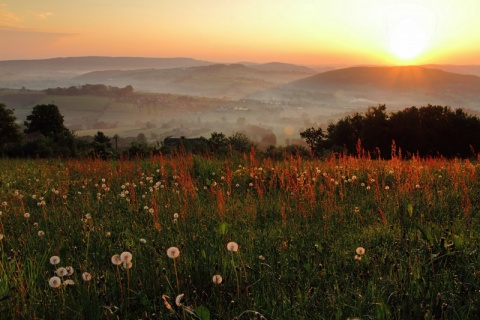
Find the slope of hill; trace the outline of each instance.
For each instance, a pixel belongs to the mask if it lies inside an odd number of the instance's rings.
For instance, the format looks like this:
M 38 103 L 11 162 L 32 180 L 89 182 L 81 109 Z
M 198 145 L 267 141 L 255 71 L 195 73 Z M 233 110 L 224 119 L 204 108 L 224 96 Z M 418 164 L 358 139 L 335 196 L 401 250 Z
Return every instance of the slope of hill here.
M 325 72 L 280 86 L 256 95 L 257 98 L 280 99 L 295 99 L 309 101 L 321 99 L 326 99 L 331 103 L 361 102 L 382 103 L 400 103 L 407 104 L 412 103 L 431 104 L 451 104 L 465 106 L 479 106 L 478 99 L 480 95 L 480 77 L 471 75 L 463 75 L 440 70 L 414 66 L 405 67 L 354 67 Z
M 435 64 L 432 64 L 428 65 L 424 65 L 424 67 L 442 70 L 445 71 L 455 73 L 469 75 L 473 75 L 480 76 L 480 65 L 447 65 Z
M 240 98 L 245 97 L 258 91 L 262 91 L 281 84 L 307 77 L 314 74 L 313 70 L 303 67 L 285 64 L 271 64 L 251 66 L 247 66 L 240 64 L 214 64 L 213 65 L 185 68 L 129 70 L 131 71 L 118 70 L 98 71 L 85 74 L 74 78 L 79 84 L 92 83 L 99 83 L 122 87 L 130 84 L 137 90 L 156 92 L 182 94 L 202 96 Z

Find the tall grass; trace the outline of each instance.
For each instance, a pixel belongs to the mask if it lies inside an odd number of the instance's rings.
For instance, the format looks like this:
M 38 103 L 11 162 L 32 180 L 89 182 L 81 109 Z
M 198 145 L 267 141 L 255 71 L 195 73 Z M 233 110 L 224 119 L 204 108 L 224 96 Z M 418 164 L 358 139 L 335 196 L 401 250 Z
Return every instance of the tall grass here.
M 480 270 L 479 245 L 480 175 L 479 165 L 465 160 L 426 159 L 376 161 L 366 158 L 342 157 L 319 161 L 294 157 L 284 161 L 260 160 L 253 155 L 224 159 L 187 155 L 157 156 L 147 160 L 102 161 L 98 160 L 0 160 L 0 312 L 2 318 L 21 319 L 415 319 L 473 319 L 480 311 Z M 57 288 L 50 287 L 49 281 L 60 267 L 73 267 L 74 274 L 61 277 L 62 284 Z M 112 264 L 112 257 L 125 251 L 132 253 L 132 267 Z M 181 254 L 173 260 L 166 254 L 169 247 L 177 247 Z M 228 242 L 237 242 L 239 251 L 228 251 Z M 57 265 L 49 263 L 52 255 L 61 258 Z M 355 251 L 359 246 L 366 250 L 361 256 Z M 91 275 L 91 280 L 85 282 L 83 273 Z

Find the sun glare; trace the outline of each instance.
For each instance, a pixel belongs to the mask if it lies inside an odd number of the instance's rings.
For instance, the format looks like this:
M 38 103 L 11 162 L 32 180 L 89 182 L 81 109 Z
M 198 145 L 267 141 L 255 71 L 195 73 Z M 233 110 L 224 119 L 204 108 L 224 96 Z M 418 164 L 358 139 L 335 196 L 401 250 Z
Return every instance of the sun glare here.
M 428 44 L 428 40 L 426 32 L 420 24 L 408 19 L 404 19 L 397 23 L 389 36 L 389 45 L 390 49 L 394 55 L 403 60 L 410 60 L 418 56 L 426 50 Z
M 386 48 L 397 62 L 410 63 L 420 60 L 422 56 L 428 54 L 428 50 L 433 46 L 435 38 L 437 20 L 435 12 L 428 7 L 420 4 L 404 3 L 397 3 L 397 4 L 385 7 L 382 13 L 386 29 Z

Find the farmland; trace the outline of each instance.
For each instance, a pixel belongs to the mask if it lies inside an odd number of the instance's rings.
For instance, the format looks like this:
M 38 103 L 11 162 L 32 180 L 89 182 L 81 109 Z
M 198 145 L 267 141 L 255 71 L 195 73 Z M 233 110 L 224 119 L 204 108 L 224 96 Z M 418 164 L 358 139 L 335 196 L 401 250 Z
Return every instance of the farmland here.
M 474 319 L 480 308 L 480 167 L 476 161 L 437 158 L 402 160 L 395 157 L 389 161 L 343 156 L 313 161 L 294 156 L 280 162 L 252 154 L 223 158 L 181 154 L 132 160 L 103 161 L 97 160 L 0 160 L 0 312 L 4 318 L 23 319 L 352 319 Z

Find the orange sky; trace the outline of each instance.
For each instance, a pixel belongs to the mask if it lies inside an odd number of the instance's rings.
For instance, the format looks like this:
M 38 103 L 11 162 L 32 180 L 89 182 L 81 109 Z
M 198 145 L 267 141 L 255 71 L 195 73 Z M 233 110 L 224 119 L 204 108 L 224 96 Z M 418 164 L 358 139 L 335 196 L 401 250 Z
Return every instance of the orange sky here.
M 384 0 L 241 0 L 171 0 L 82 0 L 77 2 L 62 0 L 0 0 L 0 60 L 25 59 L 94 55 L 105 56 L 185 57 L 222 62 L 255 61 L 259 62 L 280 61 L 308 65 L 337 64 L 412 64 L 427 63 L 480 64 L 480 0 L 420 0 L 416 1 Z

